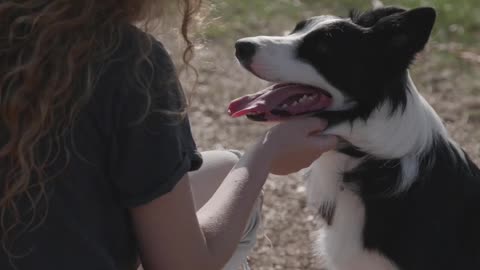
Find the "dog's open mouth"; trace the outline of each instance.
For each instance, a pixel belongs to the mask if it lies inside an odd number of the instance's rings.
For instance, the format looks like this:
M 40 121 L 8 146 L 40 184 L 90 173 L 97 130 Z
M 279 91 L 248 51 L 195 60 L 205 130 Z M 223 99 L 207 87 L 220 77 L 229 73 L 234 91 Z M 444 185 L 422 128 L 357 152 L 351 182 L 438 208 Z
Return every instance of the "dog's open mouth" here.
M 249 119 L 257 121 L 281 121 L 296 116 L 306 115 L 315 112 L 324 110 L 332 104 L 332 98 L 329 93 L 322 89 L 306 85 L 291 83 L 279 83 L 271 86 L 257 93 L 239 98 L 231 102 L 228 112 L 234 118 L 240 117 L 246 115 Z

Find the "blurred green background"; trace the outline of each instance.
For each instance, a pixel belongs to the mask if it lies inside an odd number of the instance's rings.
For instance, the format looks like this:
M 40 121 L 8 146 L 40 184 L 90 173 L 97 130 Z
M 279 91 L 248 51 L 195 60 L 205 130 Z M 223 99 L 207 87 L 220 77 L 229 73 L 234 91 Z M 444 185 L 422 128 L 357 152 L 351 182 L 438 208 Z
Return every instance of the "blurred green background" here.
M 330 13 L 340 16 L 346 16 L 351 8 L 364 10 L 372 7 L 372 0 L 339 0 L 335 1 L 315 0 L 244 0 L 212 0 L 214 8 L 210 16 L 218 19 L 212 22 L 207 31 L 207 37 L 211 39 L 238 36 L 255 33 L 255 29 L 270 29 L 274 31 L 288 30 L 292 20 L 296 21 L 305 17 Z M 430 6 L 436 8 L 438 15 L 438 20 L 435 28 L 434 39 L 441 42 L 449 41 L 460 42 L 475 45 L 480 39 L 480 0 L 383 0 L 384 5 L 395 5 L 410 8 L 422 6 Z

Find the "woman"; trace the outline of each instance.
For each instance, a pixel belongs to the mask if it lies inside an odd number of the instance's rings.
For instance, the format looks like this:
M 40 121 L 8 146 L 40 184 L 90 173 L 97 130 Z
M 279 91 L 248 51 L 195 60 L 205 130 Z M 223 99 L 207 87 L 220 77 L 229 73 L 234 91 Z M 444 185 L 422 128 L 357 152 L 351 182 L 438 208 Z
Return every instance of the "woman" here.
M 135 269 L 140 261 L 145 269 L 236 269 L 242 264 L 254 240 L 260 205 L 258 198 L 268 173 L 287 174 L 304 168 L 325 151 L 335 147 L 336 138 L 320 136 L 326 123 L 317 119 L 304 119 L 278 125 L 267 132 L 239 158 L 231 152 L 210 152 L 199 155 L 191 135 L 184 97 L 171 60 L 162 45 L 151 36 L 133 25 L 142 22 L 152 22 L 159 18 L 170 2 L 157 0 L 0 0 L 0 11 L 0 206 L 1 236 L 0 269 L 112 269 Z M 191 59 L 192 45 L 188 38 L 188 27 L 201 3 L 197 0 L 177 1 L 182 14 L 181 33 L 188 45 L 184 55 L 185 65 Z

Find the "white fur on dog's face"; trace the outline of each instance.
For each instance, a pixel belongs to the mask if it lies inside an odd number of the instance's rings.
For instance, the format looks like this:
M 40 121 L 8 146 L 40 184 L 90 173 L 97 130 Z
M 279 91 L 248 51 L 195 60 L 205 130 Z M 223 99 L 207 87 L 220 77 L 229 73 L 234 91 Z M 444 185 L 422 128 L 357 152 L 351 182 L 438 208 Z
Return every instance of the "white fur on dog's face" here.
M 296 83 L 314 86 L 322 89 L 328 92 L 333 98 L 333 104 L 327 109 L 333 111 L 349 109 L 352 105 L 344 94 L 335 87 L 321 74 L 316 71 L 311 65 L 300 60 L 295 55 L 296 48 L 301 41 L 308 33 L 344 19 L 333 16 L 320 16 L 310 19 L 302 29 L 290 35 L 284 36 L 260 36 L 241 39 L 239 42 L 244 41 L 256 44 L 257 46 L 256 52 L 253 57 L 249 68 L 254 74 L 263 79 L 271 82 L 280 83 Z

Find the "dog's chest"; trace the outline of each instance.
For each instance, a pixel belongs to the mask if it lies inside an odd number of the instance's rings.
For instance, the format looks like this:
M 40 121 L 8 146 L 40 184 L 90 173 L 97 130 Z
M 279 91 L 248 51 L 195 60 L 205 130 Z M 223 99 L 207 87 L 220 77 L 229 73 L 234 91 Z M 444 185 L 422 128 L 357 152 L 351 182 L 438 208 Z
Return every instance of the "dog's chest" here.
M 318 237 L 314 247 L 316 251 L 324 261 L 326 269 L 331 270 L 399 270 L 389 259 L 377 252 L 364 250 L 363 231 L 365 223 L 366 211 L 365 205 L 358 194 L 358 190 L 353 190 L 353 186 L 343 183 L 343 172 L 352 168 L 358 164 L 359 160 L 354 160 L 347 156 L 336 152 L 326 154 L 314 163 L 308 175 L 307 189 L 309 202 L 309 206 L 319 210 L 319 214 L 324 218 L 325 224 L 318 233 Z
M 307 176 L 307 194 L 310 207 L 317 209 L 325 221 L 325 224 L 319 232 L 315 248 L 326 263 L 327 270 L 398 270 L 394 263 L 379 252 L 366 250 L 364 243 L 364 230 L 366 222 L 366 206 L 360 195 L 360 185 L 343 182 L 344 174 L 357 166 L 362 160 L 337 152 L 330 152 L 325 154 L 313 164 Z
M 317 209 L 326 222 L 319 233 L 315 248 L 326 261 L 328 270 L 392 270 L 405 269 L 412 270 L 435 269 L 459 269 L 458 266 L 467 263 L 457 258 L 466 256 L 457 252 L 463 236 L 457 233 L 464 229 L 458 227 L 459 210 L 463 207 L 462 187 L 458 183 L 452 187 L 448 183 L 449 176 L 439 168 L 431 181 L 414 184 L 407 192 L 399 196 L 386 196 L 383 192 L 388 185 L 381 181 L 395 183 L 397 179 L 387 179 L 397 175 L 398 165 L 392 164 L 376 170 L 376 174 L 356 174 L 361 179 L 349 179 L 349 184 L 344 182 L 344 173 L 356 167 L 362 161 L 337 152 L 332 152 L 324 155 L 312 165 L 307 181 L 307 192 L 310 207 Z M 374 177 L 366 180 L 367 175 Z

